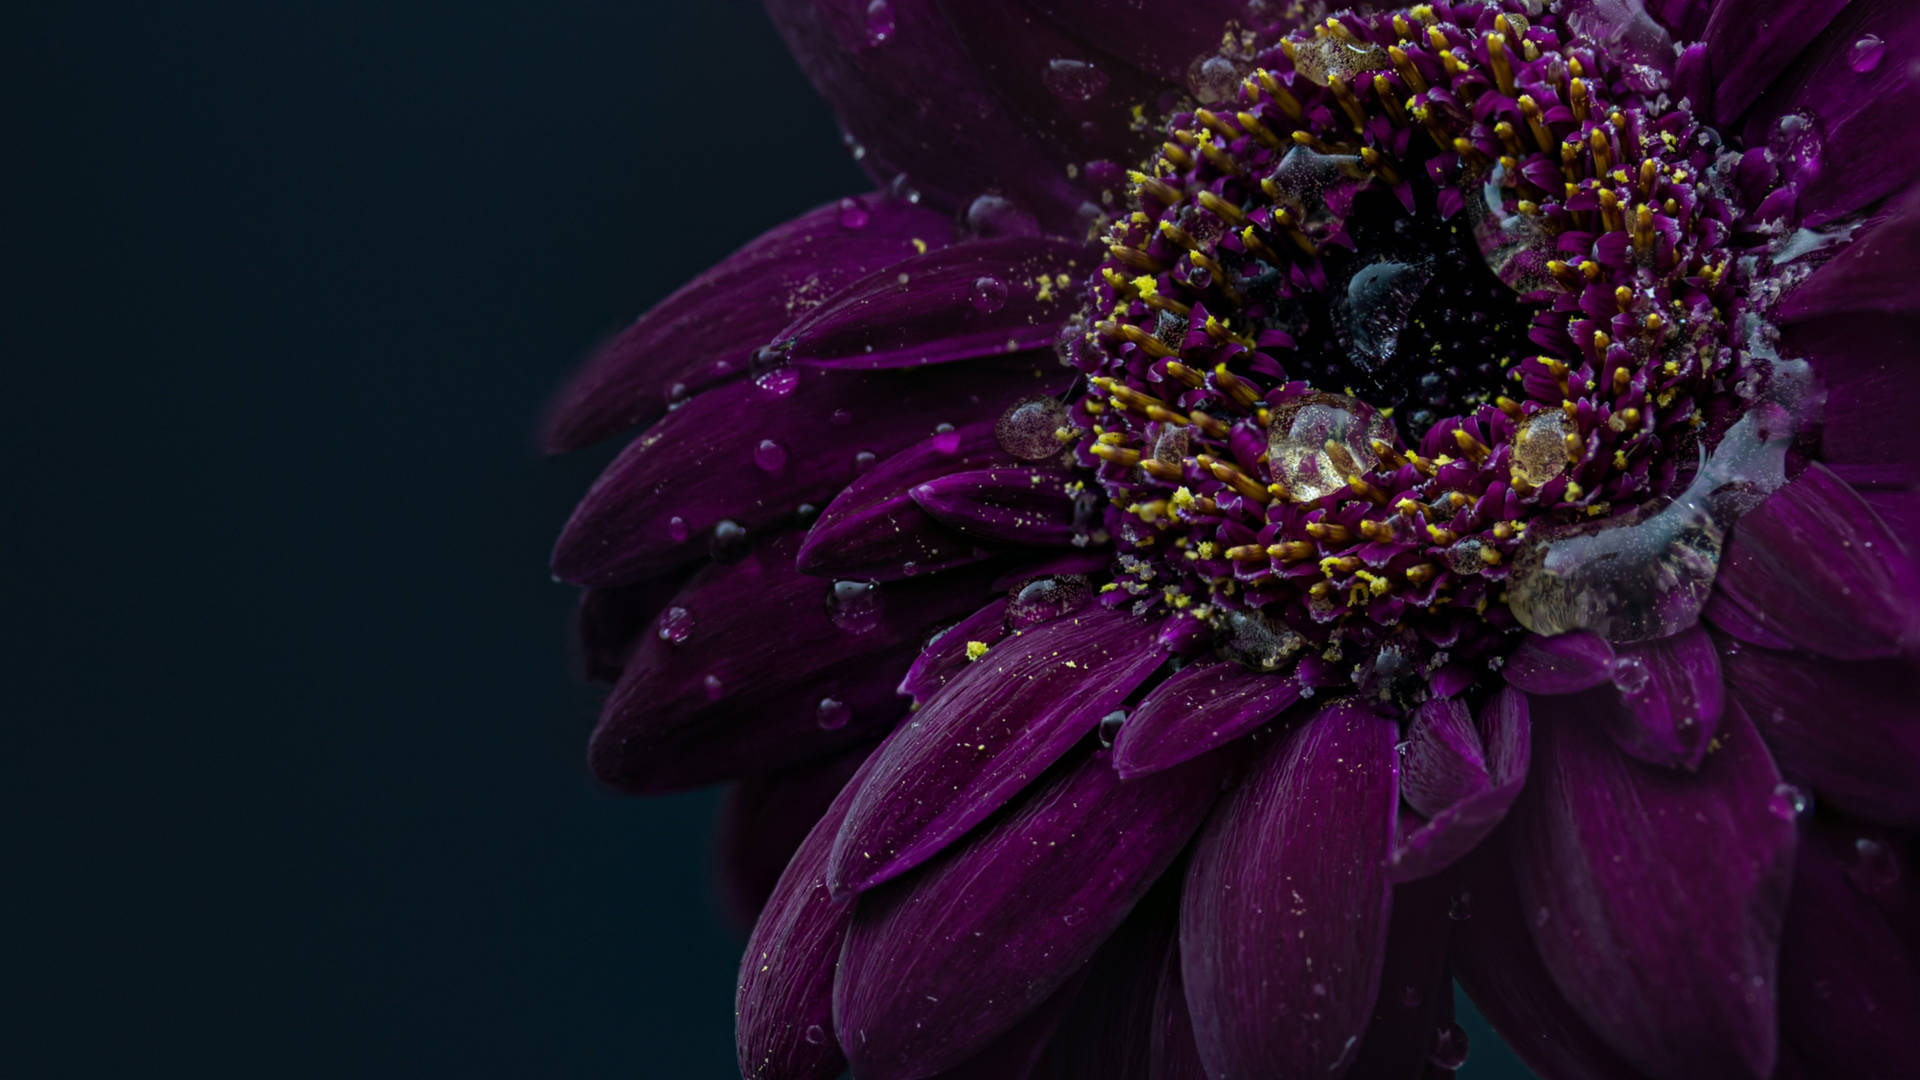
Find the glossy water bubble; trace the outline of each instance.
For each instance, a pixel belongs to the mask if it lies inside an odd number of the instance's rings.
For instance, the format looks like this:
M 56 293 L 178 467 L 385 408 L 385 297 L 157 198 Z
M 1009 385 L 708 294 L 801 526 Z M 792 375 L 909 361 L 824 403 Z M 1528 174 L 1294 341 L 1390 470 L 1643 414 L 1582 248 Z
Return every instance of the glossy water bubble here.
M 979 237 L 1024 236 L 1039 235 L 1040 229 L 1036 218 L 1002 195 L 987 193 L 973 198 L 963 218 L 968 231 Z
M 852 717 L 852 710 L 846 703 L 836 698 L 830 696 L 821 698 L 816 709 L 816 723 L 822 730 L 837 730 L 845 727 Z
M 867 41 L 871 46 L 879 46 L 891 38 L 897 25 L 892 5 L 888 0 L 873 0 L 867 7 L 865 15 L 865 33 Z
M 677 515 L 672 515 L 667 522 L 667 533 L 670 539 L 676 543 L 684 542 L 690 536 L 690 528 L 684 517 Z
M 746 556 L 749 546 L 747 529 L 728 518 L 716 524 L 711 535 L 709 553 L 716 561 L 726 563 L 735 562 Z
M 1310 237 L 1320 238 L 1337 229 L 1345 220 L 1359 191 L 1372 179 L 1359 156 L 1320 153 L 1306 146 L 1296 145 L 1289 150 L 1269 177 L 1269 186 L 1278 205 L 1286 210 L 1298 226 Z
M 694 628 L 694 618 L 687 608 L 678 605 L 668 607 L 658 618 L 657 633 L 659 638 L 672 644 L 680 644 L 688 640 Z
M 1401 337 L 1409 325 L 1412 313 L 1433 275 L 1426 262 L 1406 262 L 1384 260 L 1368 265 L 1354 275 L 1340 304 L 1340 313 L 1354 359 L 1363 370 L 1380 371 L 1396 357 Z
M 1304 636 L 1259 612 L 1231 611 L 1215 620 L 1215 652 L 1221 657 L 1257 671 L 1269 672 L 1278 671 L 1290 665 L 1294 659 L 1308 644 Z
M 977 278 L 972 285 L 969 298 L 972 306 L 981 313 L 990 313 L 1000 310 L 1005 304 L 1008 294 L 1008 288 L 1005 282 L 994 276 L 988 275 Z
M 1504 167 L 1496 164 L 1490 177 L 1480 185 L 1478 199 L 1470 189 L 1464 203 L 1477 245 L 1484 261 L 1497 278 L 1521 296 L 1536 293 L 1553 285 L 1555 281 L 1546 265 L 1555 257 L 1555 236 L 1536 219 L 1517 210 L 1510 212 L 1505 207 Z
M 1189 67 L 1188 84 L 1190 92 L 1203 104 L 1232 100 L 1237 92 L 1243 78 L 1239 66 L 1227 57 L 1215 55 L 1197 61 Z
M 1569 466 L 1567 436 L 1575 433 L 1574 424 L 1561 409 L 1548 407 L 1526 416 L 1516 427 L 1512 442 L 1512 457 L 1510 461 L 1510 475 L 1514 485 L 1522 487 L 1537 487 L 1563 474 Z
M 1097 734 L 1100 744 L 1104 748 L 1112 747 L 1128 716 L 1126 710 L 1115 710 L 1108 713 L 1101 718 L 1097 730 Z
M 1363 475 L 1378 466 L 1379 459 L 1371 444 L 1376 440 L 1391 443 L 1394 437 L 1392 426 L 1373 408 L 1351 397 L 1313 392 L 1287 401 L 1275 409 L 1269 429 L 1269 459 L 1276 478 L 1299 501 L 1310 502 L 1348 487 L 1348 477 Z
M 1646 687 L 1650 677 L 1649 671 L 1645 663 L 1640 657 L 1633 655 L 1626 655 L 1616 658 L 1610 672 L 1610 681 L 1621 692 L 1629 695 L 1638 693 Z
M 1457 1070 L 1465 1064 L 1469 1055 L 1469 1041 L 1466 1031 L 1457 1023 L 1450 1022 L 1436 1026 L 1434 1042 L 1429 1061 L 1436 1067 L 1443 1070 Z
M 1109 85 L 1110 79 L 1106 73 L 1087 61 L 1069 58 L 1057 58 L 1048 62 L 1042 74 L 1043 83 L 1050 93 L 1063 100 L 1073 102 L 1088 102 L 1101 94 Z
M 1790 783 L 1783 782 L 1776 785 L 1769 797 L 1767 808 L 1774 817 L 1787 821 L 1794 821 L 1807 812 L 1810 806 L 1810 798 L 1804 790 Z
M 1876 70 L 1884 57 L 1885 43 L 1878 35 L 1866 34 L 1855 41 L 1849 50 L 1847 60 L 1849 67 L 1857 73 L 1865 74 Z
M 842 227 L 851 230 L 863 229 L 870 222 L 870 214 L 858 200 L 848 197 L 841 200 L 839 204 L 839 222 Z
M 771 439 L 763 439 L 756 445 L 753 456 L 756 465 L 765 472 L 776 473 L 783 469 L 787 461 L 787 452 L 781 444 Z
M 834 581 L 828 593 L 827 602 L 829 616 L 837 627 L 850 633 L 865 633 L 879 627 L 883 612 L 881 588 L 876 582 L 849 580 Z
M 1374 42 L 1349 40 L 1338 36 L 1317 37 L 1298 44 L 1295 51 L 1294 67 L 1298 73 L 1317 85 L 1327 87 L 1336 76 L 1351 85 L 1358 74 L 1388 68 L 1391 62 L 1386 50 Z
M 1022 630 L 1078 611 L 1092 599 L 1093 592 L 1090 580 L 1082 575 L 1050 575 L 1032 579 L 1024 583 L 1010 595 L 1005 616 L 1005 627 L 1011 631 Z
M 725 695 L 725 687 L 721 678 L 714 674 L 708 674 L 703 679 L 703 689 L 707 698 L 711 701 L 718 701 Z
M 1008 408 L 995 423 L 995 438 L 1002 450 L 1019 460 L 1033 462 L 1043 461 L 1058 455 L 1063 447 L 1056 433 L 1071 422 L 1065 405 L 1051 397 L 1037 395 L 1020 400 Z

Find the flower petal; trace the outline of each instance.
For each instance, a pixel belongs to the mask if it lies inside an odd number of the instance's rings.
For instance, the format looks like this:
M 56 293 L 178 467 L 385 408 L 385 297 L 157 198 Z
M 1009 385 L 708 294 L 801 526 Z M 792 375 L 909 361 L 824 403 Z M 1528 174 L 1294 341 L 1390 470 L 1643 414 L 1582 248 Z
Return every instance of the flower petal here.
M 1920 298 L 1909 285 L 1920 269 L 1920 190 L 1916 189 L 1897 197 L 1882 218 L 1862 225 L 1860 233 L 1783 299 L 1776 315 L 1784 325 L 1842 314 L 1920 315 Z
M 872 745 L 862 745 L 832 757 L 744 780 L 730 787 L 720 809 L 715 844 L 720 893 L 728 914 L 745 930 L 753 926 L 783 872 L 804 839 L 871 752 Z
M 1451 897 L 1448 882 L 1435 878 L 1395 888 L 1387 945 L 1377 1000 L 1352 1068 L 1345 1073 L 1346 1080 L 1406 1080 L 1423 1076 L 1434 1049 L 1436 1029 L 1453 1021 L 1452 979 L 1447 968 Z
M 1920 696 L 1920 676 L 1908 660 L 1842 663 L 1742 646 L 1728 649 L 1724 658 L 1728 684 L 1748 711 L 1786 776 L 1813 787 L 1820 801 L 1875 821 L 1920 827 Z
M 1079 1077 L 1098 1077 L 1104 1080 L 1149 1080 L 1158 991 L 1167 959 L 1175 940 L 1180 882 L 1177 874 L 1165 875 L 1088 964 L 1085 985 L 1050 1049 L 1045 1075 L 1063 1080 Z
M 1069 491 L 1085 483 L 1078 475 L 1063 470 L 1027 467 L 1005 467 L 947 474 L 912 488 L 911 495 L 915 503 L 942 525 L 982 542 L 1044 546 L 1067 546 L 1085 542 L 1088 532 L 1080 525 L 1075 496 Z
M 1614 649 L 1604 639 L 1589 631 L 1576 631 L 1553 636 L 1528 635 L 1507 659 L 1501 670 L 1508 683 L 1535 695 L 1556 695 L 1572 693 L 1598 686 L 1607 681 L 1613 671 Z
M 1200 1054 L 1211 1077 L 1324 1076 L 1350 1062 L 1374 1008 L 1386 940 L 1391 892 L 1383 866 L 1390 848 L 1397 791 L 1394 723 L 1353 702 L 1331 704 L 1311 720 L 1274 741 L 1246 781 L 1227 799 L 1196 845 L 1183 897 L 1180 942 L 1183 976 Z
M 1516 688 L 1506 687 L 1495 693 L 1481 708 L 1475 737 L 1487 774 L 1481 784 L 1467 786 L 1458 800 L 1438 807 L 1429 820 L 1422 823 L 1407 815 L 1400 824 L 1403 837 L 1396 843 L 1388 873 L 1394 882 L 1406 882 L 1437 873 L 1473 849 L 1502 821 L 1526 779 L 1530 750 L 1530 715 L 1528 697 Z
M 1774 812 L 1779 774 L 1741 708 L 1727 709 L 1722 747 L 1694 773 L 1666 770 L 1626 758 L 1603 734 L 1577 722 L 1538 724 L 1534 769 L 1513 819 L 1513 861 L 1521 908 L 1544 963 L 1567 1000 L 1626 1058 L 1651 1076 L 1767 1077 L 1776 1055 L 1775 965 L 1796 840 L 1794 824 Z
M 863 895 L 847 938 L 835 987 L 835 1014 L 855 1074 L 866 1080 L 904 1080 L 927 1075 L 964 1060 L 1028 1014 L 1091 957 L 1179 853 L 1213 802 L 1222 775 L 1220 763 L 1208 758 L 1137 781 L 1121 781 L 1104 761 L 1085 753 L 974 837 L 915 874 Z
M 616 588 L 583 590 L 576 614 L 576 630 L 588 678 L 609 683 L 617 681 L 629 658 L 645 635 L 656 628 L 655 620 L 685 583 L 679 577 L 663 577 Z
M 563 579 L 592 586 L 630 582 L 700 558 L 708 549 L 716 525 L 728 519 L 751 532 L 785 519 L 802 503 L 830 498 L 858 474 L 860 453 L 887 456 L 929 435 L 936 425 L 996 416 L 1021 396 L 1064 384 L 1064 375 L 1048 353 L 985 364 L 907 372 L 854 373 L 795 367 L 715 388 L 673 412 L 630 444 L 605 470 L 574 512 L 553 552 L 553 571 Z M 785 456 L 779 468 L 770 473 L 756 463 L 757 443 L 770 440 Z
M 1135 0 L 1117 11 L 1108 0 L 1026 0 L 1026 6 L 1038 11 L 1086 44 L 1177 84 L 1185 81 L 1198 62 L 1220 52 L 1222 30 L 1232 21 L 1246 19 L 1248 5 L 1241 0 Z
M 1614 685 L 1585 694 L 1579 701 L 1626 753 L 1656 765 L 1697 769 L 1719 727 L 1725 688 L 1715 646 L 1704 628 L 1694 625 L 1674 636 L 1621 648 L 1613 679 Z
M 1454 923 L 1450 955 L 1452 972 L 1476 1005 L 1516 1054 L 1534 1071 L 1545 1077 L 1577 1077 L 1610 1080 L 1644 1080 L 1644 1075 L 1621 1060 L 1561 992 L 1544 965 L 1528 931 L 1539 912 L 1528 913 L 1521 905 L 1514 883 L 1506 835 L 1512 830 L 1502 830 L 1461 864 L 1462 893 L 1468 900 L 1471 917 Z
M 989 554 L 976 544 L 941 527 L 913 502 L 910 489 L 933 478 L 983 465 L 1012 463 L 994 439 L 994 422 L 984 421 L 931 437 L 892 456 L 858 477 L 829 504 L 809 531 L 798 555 L 798 566 L 809 574 L 894 580 L 978 561 Z
M 829 879 L 837 895 L 864 891 L 918 866 L 984 819 L 1054 763 L 1155 670 L 1165 657 L 1151 646 L 1155 623 L 1103 608 L 1043 624 L 1003 641 L 954 678 L 934 700 L 897 728 L 879 750 L 834 848 Z
M 1045 1075 L 1046 1056 L 1062 1026 L 1082 995 L 1081 989 L 1088 979 L 1084 970 L 1071 978 L 1047 1000 L 981 1050 L 957 1065 L 941 1071 L 928 1080 L 1024 1080 Z
M 1746 110 L 1848 4 L 1850 0 L 1715 0 L 1703 37 L 1713 88 L 1714 115 L 1722 126 L 1728 125 Z M 1780 32 L 1779 27 L 1793 27 L 1792 33 Z
M 1803 1059 L 1819 1063 L 1829 1076 L 1891 1077 L 1912 1071 L 1912 1033 L 1920 1028 L 1920 970 L 1902 938 L 1849 879 L 1845 868 L 1817 842 L 1802 846 L 1782 943 L 1780 978 L 1782 1036 Z
M 1481 741 L 1467 706 L 1458 699 L 1432 699 L 1418 707 L 1405 732 L 1401 761 L 1401 793 L 1408 805 L 1428 818 L 1459 802 L 1484 793 L 1491 786 Z
M 1225 661 L 1203 661 L 1186 666 L 1147 693 L 1122 726 L 1114 744 L 1113 765 L 1123 777 L 1142 776 L 1191 759 L 1235 739 L 1279 716 L 1300 699 L 1300 687 L 1293 679 L 1253 671 L 1239 664 Z
M 1855 492 L 1824 466 L 1816 462 L 1738 523 L 1729 536 L 1716 585 L 1757 618 L 1765 629 L 1804 648 L 1836 659 L 1865 659 L 1897 654 L 1920 633 L 1920 583 L 1900 544 Z
M 908 697 L 917 705 L 925 705 L 937 691 L 974 661 L 968 647 L 972 642 L 989 648 L 1005 636 L 1007 598 L 1001 597 L 957 623 L 936 633 L 929 638 L 903 678 L 898 688 L 899 693 Z
M 553 453 L 570 451 L 665 414 L 671 401 L 747 372 L 751 354 L 767 344 L 800 313 L 820 305 L 852 282 L 916 253 L 915 239 L 934 251 L 952 241 L 954 229 L 946 215 L 897 199 L 871 193 L 823 206 L 761 235 L 659 303 L 597 353 L 569 382 L 553 404 L 547 423 L 546 443 Z
M 590 763 L 603 781 L 632 790 L 658 790 L 697 785 L 744 773 L 762 772 L 863 741 L 892 722 L 905 707 L 896 694 L 896 681 L 933 625 L 968 611 L 986 599 L 991 567 L 958 571 L 942 580 L 918 580 L 879 586 L 861 600 L 878 606 L 855 621 L 829 610 L 834 584 L 798 573 L 791 560 L 798 538 L 788 533 L 765 544 L 737 564 L 716 564 L 696 575 L 671 603 L 685 618 L 644 637 L 605 705 L 590 747 Z M 819 703 L 831 696 L 847 708 L 822 714 Z
M 1208 1080 L 1207 1073 L 1200 1059 L 1183 983 L 1178 934 L 1167 951 L 1154 1001 L 1154 1020 L 1151 1032 L 1148 1080 Z
M 848 286 L 826 304 L 801 316 L 780 335 L 792 362 L 826 367 L 869 369 L 922 366 L 1050 346 L 1077 305 L 1078 292 L 1069 286 L 1084 275 L 1089 259 L 1084 245 L 1059 239 L 1014 236 L 974 240 L 903 260 Z
M 849 783 L 810 830 L 779 879 L 748 940 L 743 956 L 736 993 L 736 1048 L 742 1077 L 772 1080 L 833 1080 L 847 1064 L 834 1035 L 832 999 L 834 976 L 854 905 L 834 901 L 826 889 L 824 867 L 831 843 L 851 803 L 853 788 Z

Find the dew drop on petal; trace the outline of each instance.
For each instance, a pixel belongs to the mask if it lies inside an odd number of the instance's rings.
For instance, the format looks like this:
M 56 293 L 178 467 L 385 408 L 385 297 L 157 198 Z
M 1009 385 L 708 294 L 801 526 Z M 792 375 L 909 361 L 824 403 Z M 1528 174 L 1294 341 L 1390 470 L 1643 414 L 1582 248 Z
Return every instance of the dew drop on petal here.
M 1074 102 L 1089 101 L 1098 96 L 1106 89 L 1110 81 L 1109 76 L 1089 62 L 1068 58 L 1057 58 L 1050 61 L 1042 74 L 1043 82 L 1048 91 L 1062 100 Z
M 1517 425 L 1512 441 L 1512 457 L 1510 463 L 1510 475 L 1515 484 L 1537 487 L 1564 473 L 1568 467 L 1567 435 L 1575 433 L 1574 425 L 1560 408 L 1547 407 L 1530 414 Z
M 1395 358 L 1402 333 L 1406 330 L 1413 310 L 1433 275 L 1426 264 L 1383 260 L 1366 266 L 1351 278 L 1341 310 L 1356 362 L 1363 370 L 1378 371 Z
M 684 542 L 690 534 L 690 529 L 684 517 L 677 515 L 673 515 L 667 520 L 667 532 L 670 539 L 676 543 Z
M 1377 467 L 1379 460 L 1371 444 L 1375 440 L 1391 443 L 1395 437 L 1391 425 L 1371 407 L 1355 399 L 1340 395 L 1312 393 L 1290 399 L 1275 410 L 1268 431 L 1270 467 L 1294 499 L 1309 503 L 1348 486 L 1348 477 L 1363 475 Z
M 798 370 L 790 367 L 782 367 L 764 372 L 756 377 L 755 384 L 764 391 L 782 397 L 789 395 L 797 386 L 800 376 Z
M 1128 715 L 1125 710 L 1114 710 L 1101 718 L 1097 729 L 1099 742 L 1104 749 L 1112 747 Z
M 1022 210 L 1012 201 L 1001 195 L 988 193 L 976 197 L 969 205 L 964 218 L 967 229 L 977 237 L 1028 236 L 1038 235 L 1040 230 L 1037 218 Z
M 997 277 L 989 275 L 977 278 L 973 283 L 970 294 L 970 302 L 975 309 L 983 313 L 990 313 L 1000 310 L 1005 304 L 1008 294 L 1007 285 Z
M 1803 112 L 1783 114 L 1768 132 L 1767 147 L 1775 160 L 1790 177 L 1800 171 L 1818 168 L 1823 150 L 1818 128 L 1812 115 Z
M 961 435 L 952 424 L 943 422 L 937 425 L 934 429 L 932 437 L 932 445 L 937 452 L 950 455 L 958 452 L 961 445 Z
M 660 639 L 676 645 L 683 643 L 688 639 L 694 629 L 694 618 L 687 608 L 678 605 L 669 607 L 659 616 L 657 632 Z
M 892 35 L 895 29 L 895 17 L 890 0 L 874 0 L 867 6 L 865 18 L 865 34 L 869 45 L 876 47 L 886 42 Z
M 720 562 L 727 563 L 736 562 L 748 553 L 748 531 L 735 521 L 728 519 L 715 524 L 709 547 L 711 557 Z
M 845 408 L 837 408 L 829 415 L 829 422 L 834 426 L 847 426 L 853 421 L 853 412 Z
M 718 701 L 723 697 L 725 690 L 724 683 L 717 675 L 709 674 L 703 678 L 703 687 L 707 698 L 711 701 Z
M 880 586 L 873 581 L 839 580 L 833 583 L 828 593 L 827 602 L 829 615 L 835 625 L 844 631 L 857 634 L 868 632 L 880 625 L 883 607 Z
M 1008 455 L 1023 461 L 1038 462 L 1057 456 L 1064 447 L 1056 433 L 1070 422 L 1066 406 L 1052 397 L 1037 395 L 1017 401 L 1001 415 L 995 426 L 995 437 L 998 444 Z
M 1548 288 L 1555 282 L 1546 264 L 1554 257 L 1555 236 L 1533 218 L 1516 210 L 1508 212 L 1503 188 L 1504 166 L 1496 165 L 1490 177 L 1481 185 L 1479 199 L 1469 190 L 1463 203 L 1478 247 L 1486 264 L 1503 283 L 1522 296 Z
M 1417 986 L 1409 984 L 1403 989 L 1402 1000 L 1404 1006 L 1410 1008 L 1418 1007 L 1424 1000 L 1423 994 Z
M 781 444 L 771 439 L 763 439 L 756 446 L 754 452 L 754 463 L 764 471 L 770 473 L 778 473 L 787 463 L 787 452 Z
M 816 720 L 819 727 L 824 730 L 837 730 L 846 726 L 852 715 L 852 710 L 845 702 L 830 696 L 821 698 L 816 709 Z
M 1435 1027 L 1434 1046 L 1429 1059 L 1432 1065 L 1443 1070 L 1457 1070 L 1465 1064 L 1469 1055 L 1469 1043 L 1467 1033 L 1458 1023 L 1450 1022 Z
M 1880 64 L 1885 52 L 1885 42 L 1875 34 L 1867 34 L 1860 38 L 1850 47 L 1847 59 L 1849 67 L 1857 73 L 1865 74 L 1874 71 Z
M 1476 575 L 1482 573 L 1488 566 L 1482 555 L 1485 546 L 1483 542 L 1476 538 L 1469 537 L 1459 541 L 1447 549 L 1445 554 L 1450 568 L 1454 573 L 1464 575 Z
M 854 198 L 848 197 L 842 199 L 839 204 L 839 222 L 842 227 L 851 230 L 863 229 L 870 221 L 869 212 Z
M 1021 585 L 1009 598 L 1005 616 L 1005 625 L 1009 631 L 1018 631 L 1070 614 L 1085 606 L 1092 598 L 1093 593 L 1090 579 L 1080 575 L 1050 575 L 1032 579 Z
M 808 1024 L 806 1032 L 801 1037 L 814 1046 L 827 1046 L 827 1029 L 822 1027 L 818 1024 Z
M 871 469 L 877 463 L 878 457 L 873 451 L 862 450 L 855 454 L 853 460 L 853 467 L 856 474 L 862 474 Z
M 1651 676 L 1644 662 L 1640 657 L 1633 655 L 1626 655 L 1615 658 L 1610 674 L 1610 680 L 1615 687 L 1623 693 L 1631 695 L 1639 692 L 1645 688 Z
M 1271 672 L 1280 670 L 1308 645 L 1303 635 L 1261 613 L 1235 610 L 1216 620 L 1214 647 L 1216 655 L 1257 671 Z M 1310 688 L 1302 688 L 1302 697 L 1312 697 Z
M 1783 782 L 1776 785 L 1768 799 L 1768 811 L 1775 817 L 1785 821 L 1794 821 L 1807 811 L 1810 803 L 1809 797 L 1804 790 L 1790 783 Z

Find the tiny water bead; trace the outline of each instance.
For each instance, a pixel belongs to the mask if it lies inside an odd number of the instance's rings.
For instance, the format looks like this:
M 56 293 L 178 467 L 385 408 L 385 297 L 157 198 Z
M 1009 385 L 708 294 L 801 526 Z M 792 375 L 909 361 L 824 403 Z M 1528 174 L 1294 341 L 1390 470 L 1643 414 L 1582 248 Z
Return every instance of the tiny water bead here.
M 837 730 L 845 727 L 852 717 L 851 707 L 841 700 L 829 696 L 821 699 L 816 708 L 816 723 L 822 730 Z
M 691 635 L 694 628 L 694 618 L 687 608 L 675 605 L 669 607 L 659 616 L 657 632 L 660 639 L 676 645 L 684 643 Z
M 1645 688 L 1650 678 L 1650 674 L 1644 661 L 1638 655 L 1619 656 L 1614 662 L 1610 674 L 1610 680 L 1615 687 L 1625 694 L 1636 694 Z
M 1097 728 L 1097 737 L 1102 748 L 1111 748 L 1117 739 L 1120 731 L 1128 716 L 1126 710 L 1113 710 L 1102 717 Z
M 871 0 L 866 9 L 865 16 L 865 32 L 868 45 L 877 47 L 890 39 L 894 32 L 896 24 L 894 12 L 890 0 Z
M 970 295 L 971 304 L 977 310 L 983 313 L 990 313 L 1000 310 L 1005 304 L 1008 294 L 1007 284 L 995 276 L 983 276 L 976 279 L 973 283 Z
M 1810 806 L 1810 799 L 1805 790 L 1791 783 L 1782 782 L 1775 787 L 1769 797 L 1768 810 L 1774 817 L 1787 821 L 1795 821 L 1807 812 Z
M 1070 416 L 1080 438 L 1060 441 L 1106 493 L 1117 590 L 1139 612 L 1192 616 L 1215 653 L 1262 671 L 1314 670 L 1303 686 L 1356 684 L 1404 709 L 1432 679 L 1492 678 L 1523 634 L 1591 630 L 1621 645 L 1668 636 L 1697 622 L 1734 521 L 1779 484 L 1785 444 L 1813 419 L 1768 326 L 1784 275 L 1829 242 L 1757 221 L 1769 192 L 1820 167 L 1819 123 L 1796 113 L 1777 126 L 1758 157 L 1704 124 L 1672 88 L 1674 54 L 1669 34 L 1629 0 L 1552 7 L 1515 0 L 1462 0 L 1451 5 L 1335 14 L 1303 29 L 1266 19 L 1187 72 L 1198 106 L 1165 116 L 1161 147 L 1131 173 L 1133 204 L 1112 215 L 1103 260 L 1061 354 L 1087 378 Z M 1645 671 L 1614 671 L 1621 689 L 1645 693 Z
M 1098 97 L 1109 85 L 1110 77 L 1088 61 L 1069 58 L 1057 58 L 1048 62 L 1043 74 L 1044 85 L 1055 96 L 1070 102 L 1086 102 Z
M 708 674 L 703 679 L 703 687 L 706 697 L 711 701 L 718 701 L 725 696 L 725 686 L 723 681 L 718 675 Z
M 1464 1066 L 1469 1056 L 1469 1041 L 1467 1033 L 1459 1024 L 1451 1021 L 1436 1027 L 1433 1046 L 1429 1060 L 1433 1066 L 1443 1070 L 1457 1070 Z
M 849 197 L 842 199 L 839 205 L 839 222 L 844 229 L 857 230 L 866 227 L 870 220 L 870 214 L 858 200 Z
M 684 517 L 677 515 L 671 515 L 667 522 L 667 532 L 670 539 L 677 543 L 686 541 L 690 534 L 690 529 Z
M 995 423 L 995 438 L 1000 448 L 1016 459 L 1031 462 L 1045 461 L 1058 456 L 1064 445 L 1060 437 L 1061 431 L 1073 432 L 1069 411 L 1063 403 L 1051 397 L 1035 396 L 1023 399 L 1009 407 Z
M 1875 34 L 1867 34 L 1855 41 L 1849 50 L 1847 59 L 1850 68 L 1857 73 L 1866 74 L 1876 70 L 1884 57 L 1886 43 Z
M 745 528 L 731 519 L 724 519 L 714 526 L 709 545 L 709 554 L 715 561 L 725 563 L 737 562 L 747 555 L 749 548 L 749 534 Z
M 763 439 L 756 446 L 753 454 L 755 463 L 762 470 L 769 473 L 777 473 L 785 467 L 787 460 L 787 452 L 781 444 L 771 439 Z
M 881 588 L 878 583 L 867 581 L 841 580 L 832 583 L 827 595 L 827 608 L 834 625 L 847 632 L 857 634 L 869 632 L 879 626 L 883 615 Z

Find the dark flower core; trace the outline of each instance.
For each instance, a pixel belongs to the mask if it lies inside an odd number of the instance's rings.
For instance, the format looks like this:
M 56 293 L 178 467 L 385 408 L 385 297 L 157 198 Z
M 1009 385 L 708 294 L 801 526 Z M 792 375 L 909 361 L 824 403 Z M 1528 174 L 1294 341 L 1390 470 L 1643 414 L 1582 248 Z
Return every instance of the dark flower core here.
M 1710 587 L 1727 520 L 1775 485 L 1800 409 L 1805 366 L 1777 358 L 1764 315 L 1783 282 L 1766 253 L 1782 239 L 1741 171 L 1753 165 L 1664 92 L 1672 42 L 1650 19 L 1587 27 L 1521 2 L 1417 6 L 1395 13 L 1345 14 L 1279 39 L 1248 32 L 1222 59 L 1240 77 L 1205 107 L 1173 115 L 1158 155 L 1134 177 L 1137 209 L 1111 226 L 1109 252 L 1068 352 L 1089 383 L 1074 410 L 1084 462 L 1097 468 L 1119 554 L 1110 599 L 1185 612 L 1211 628 L 1218 650 L 1265 671 L 1302 665 L 1384 699 L 1418 695 L 1431 680 L 1471 681 L 1506 652 L 1520 626 L 1546 634 L 1587 628 L 1619 642 L 1662 636 L 1692 622 Z

